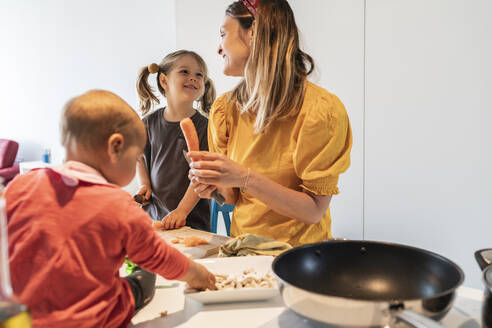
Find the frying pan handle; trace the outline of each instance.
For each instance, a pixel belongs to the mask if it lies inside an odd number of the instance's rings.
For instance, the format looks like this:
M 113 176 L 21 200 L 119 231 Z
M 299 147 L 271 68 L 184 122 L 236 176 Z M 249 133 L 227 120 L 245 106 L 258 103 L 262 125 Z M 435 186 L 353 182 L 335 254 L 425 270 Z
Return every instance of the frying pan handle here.
M 392 313 L 398 319 L 416 328 L 444 328 L 445 326 L 436 321 L 431 319 L 412 311 L 408 310 L 399 310 Z
M 475 257 L 475 258 L 481 269 L 482 270 L 483 270 L 492 263 L 492 249 L 488 248 L 490 249 L 483 249 L 479 250 L 474 253 Z

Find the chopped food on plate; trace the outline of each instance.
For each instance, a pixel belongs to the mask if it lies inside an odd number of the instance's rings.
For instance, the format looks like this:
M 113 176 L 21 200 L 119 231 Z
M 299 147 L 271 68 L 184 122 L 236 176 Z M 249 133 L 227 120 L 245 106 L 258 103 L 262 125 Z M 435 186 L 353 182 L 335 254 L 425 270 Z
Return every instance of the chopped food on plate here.
M 241 274 L 237 275 L 219 274 L 215 274 L 216 280 L 216 284 L 217 290 L 225 289 L 246 288 L 272 288 L 277 286 L 277 281 L 269 271 L 264 275 L 259 275 L 254 269 L 250 268 L 251 269 L 244 270 Z

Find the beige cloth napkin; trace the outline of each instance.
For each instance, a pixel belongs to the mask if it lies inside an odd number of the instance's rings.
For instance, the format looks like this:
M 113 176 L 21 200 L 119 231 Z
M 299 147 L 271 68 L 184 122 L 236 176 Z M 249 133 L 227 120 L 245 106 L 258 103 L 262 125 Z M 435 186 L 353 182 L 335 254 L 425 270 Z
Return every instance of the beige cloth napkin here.
M 287 250 L 293 248 L 290 244 L 283 242 L 260 236 L 251 234 L 243 234 L 231 239 L 219 248 L 219 257 L 241 256 L 256 255 L 269 255 L 276 256 Z

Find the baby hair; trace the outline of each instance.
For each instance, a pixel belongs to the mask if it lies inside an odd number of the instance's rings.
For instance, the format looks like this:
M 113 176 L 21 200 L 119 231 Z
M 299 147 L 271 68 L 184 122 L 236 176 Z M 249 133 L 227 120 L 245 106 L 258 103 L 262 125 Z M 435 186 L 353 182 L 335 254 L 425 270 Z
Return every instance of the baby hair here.
M 91 90 L 68 101 L 64 107 L 60 124 L 62 145 L 66 147 L 75 143 L 97 149 L 101 148 L 112 134 L 117 133 L 121 133 L 127 142 L 125 142 L 125 147 L 132 145 L 145 137 L 145 129 L 136 112 L 123 99 L 111 92 L 102 90 Z M 139 130 L 138 125 L 142 125 Z

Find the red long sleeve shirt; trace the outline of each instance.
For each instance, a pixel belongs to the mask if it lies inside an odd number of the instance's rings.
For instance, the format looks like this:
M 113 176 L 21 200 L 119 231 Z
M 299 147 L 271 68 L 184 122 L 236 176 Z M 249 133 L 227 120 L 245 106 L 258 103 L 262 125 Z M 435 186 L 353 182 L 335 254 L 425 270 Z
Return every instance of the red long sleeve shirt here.
M 184 276 L 189 266 L 189 259 L 174 248 L 168 245 L 152 230 L 150 218 L 133 200 L 129 194 L 117 186 L 108 183 L 95 169 L 78 162 L 69 162 L 60 168 L 35 170 L 19 176 L 11 182 L 5 192 L 7 207 L 10 269 L 13 289 L 20 301 L 29 307 L 35 327 L 126 327 L 130 322 L 134 309 L 134 300 L 128 282 L 119 276 L 119 270 L 127 254 L 133 262 L 168 279 L 176 279 Z

